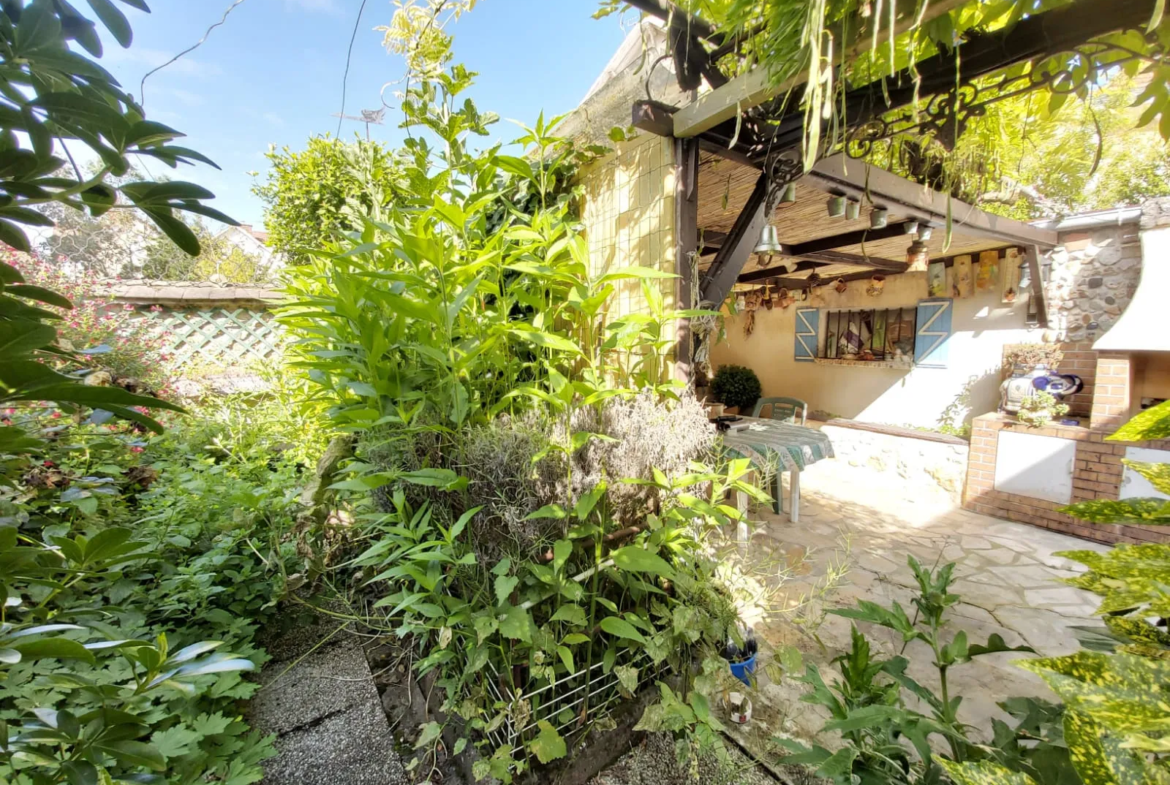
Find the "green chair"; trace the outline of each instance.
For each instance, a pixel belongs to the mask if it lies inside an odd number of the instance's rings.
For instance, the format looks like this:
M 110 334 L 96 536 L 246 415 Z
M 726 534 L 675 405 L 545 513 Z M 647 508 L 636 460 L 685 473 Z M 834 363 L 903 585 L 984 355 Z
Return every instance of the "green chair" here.
M 770 406 L 770 419 L 798 425 L 805 426 L 807 418 L 808 404 L 798 399 L 785 397 L 768 397 L 759 399 L 755 405 L 751 417 L 760 418 L 765 406 Z M 796 415 L 799 409 L 799 421 Z

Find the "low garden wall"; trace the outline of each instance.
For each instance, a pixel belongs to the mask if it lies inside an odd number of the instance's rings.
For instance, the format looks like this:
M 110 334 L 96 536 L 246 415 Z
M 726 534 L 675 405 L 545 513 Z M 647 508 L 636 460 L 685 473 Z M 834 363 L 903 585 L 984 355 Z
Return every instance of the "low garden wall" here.
M 1109 432 L 1053 423 L 1041 428 L 1031 428 L 1006 415 L 995 413 L 974 418 L 970 462 L 963 502 L 965 509 L 1107 543 L 1165 542 L 1168 538 L 1165 527 L 1138 525 L 1092 524 L 1071 517 L 1058 511 L 1072 503 L 1096 500 L 1115 500 L 1126 494 L 1123 487 L 1130 481 L 1122 461 L 1126 457 L 1149 461 L 1160 461 L 1159 451 L 1170 450 L 1170 440 L 1131 443 L 1106 441 Z
M 959 502 L 967 467 L 968 443 L 961 438 L 928 432 L 920 432 L 908 429 L 836 419 L 827 422 L 821 429 L 830 437 L 837 459 L 855 466 L 865 466 L 875 471 L 893 474 L 908 482 L 933 484 Z

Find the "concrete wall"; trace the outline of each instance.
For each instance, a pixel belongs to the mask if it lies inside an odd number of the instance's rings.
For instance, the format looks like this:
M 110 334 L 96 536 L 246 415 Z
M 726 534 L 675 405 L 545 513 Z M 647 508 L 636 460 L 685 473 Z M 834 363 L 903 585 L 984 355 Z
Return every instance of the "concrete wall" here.
M 795 313 L 799 306 L 833 309 L 913 308 L 928 295 L 925 272 L 888 276 L 883 294 L 876 298 L 865 295 L 866 281 L 851 282 L 843 295 L 828 287 L 818 287 L 808 302 L 796 304 L 787 309 L 757 310 L 755 331 L 745 339 L 742 315 L 725 319 L 726 338 L 712 348 L 713 367 L 731 363 L 752 367 L 760 377 L 765 396 L 782 395 L 804 399 L 812 409 L 868 422 L 936 428 L 952 403 L 960 421 L 994 409 L 998 404 L 999 375 L 1004 344 L 1040 342 L 1043 331 L 1026 326 L 1026 297 L 1011 305 L 1001 304 L 998 290 L 955 301 L 948 367 L 900 369 L 826 365 L 794 361 Z

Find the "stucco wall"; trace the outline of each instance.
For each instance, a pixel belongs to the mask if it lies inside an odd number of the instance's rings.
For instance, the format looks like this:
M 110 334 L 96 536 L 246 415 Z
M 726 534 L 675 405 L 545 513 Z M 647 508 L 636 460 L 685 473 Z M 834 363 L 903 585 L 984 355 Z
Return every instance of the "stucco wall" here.
M 615 146 L 614 152 L 583 170 L 579 178 L 585 191 L 582 217 L 589 246 L 591 275 L 597 276 L 625 267 L 642 266 L 675 273 L 675 174 L 671 141 L 662 137 L 647 135 Z M 645 310 L 645 301 L 638 280 L 625 280 L 615 283 L 616 295 L 610 306 L 610 318 Z M 661 288 L 667 308 L 674 308 L 675 284 L 674 279 L 662 279 L 653 284 Z
M 945 411 L 955 403 L 960 421 L 994 409 L 998 404 L 999 372 L 1004 344 L 1040 341 L 1043 331 L 1026 327 L 1026 299 L 1011 305 L 1001 304 L 999 290 L 955 301 L 947 368 L 897 369 L 825 365 L 794 361 L 795 313 L 800 306 L 832 309 L 911 308 L 927 296 L 926 273 L 910 273 L 887 277 L 884 293 L 878 297 L 867 296 L 865 281 L 852 282 L 843 295 L 828 287 L 818 287 L 812 299 L 785 309 L 757 310 L 754 334 L 746 339 L 743 334 L 743 315 L 725 319 L 726 337 L 712 348 L 713 367 L 730 363 L 750 366 L 760 376 L 764 396 L 781 395 L 805 399 L 811 409 L 870 422 L 937 429 Z

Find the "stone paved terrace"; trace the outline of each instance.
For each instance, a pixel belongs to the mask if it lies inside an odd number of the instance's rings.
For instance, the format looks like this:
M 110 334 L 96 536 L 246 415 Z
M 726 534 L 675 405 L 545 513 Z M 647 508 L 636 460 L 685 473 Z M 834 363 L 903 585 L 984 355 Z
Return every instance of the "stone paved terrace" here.
M 963 601 L 952 609 L 953 629 L 964 629 L 972 642 L 984 642 L 992 633 L 1000 633 L 1010 646 L 1027 644 L 1043 655 L 1066 654 L 1079 648 L 1070 626 L 1095 624 L 1096 597 L 1058 581 L 1076 574 L 1080 566 L 1054 554 L 1076 549 L 1103 551 L 1107 546 L 958 509 L 951 498 L 930 481 L 897 483 L 866 468 L 831 459 L 810 467 L 802 476 L 802 505 L 799 525 L 763 506 L 752 511 L 758 524 L 746 549 L 726 541 L 721 547 L 747 575 L 740 587 L 757 598 L 740 603 L 745 616 L 752 620 L 765 648 L 793 644 L 830 679 L 830 660 L 849 646 L 850 620 L 822 613 L 864 599 L 887 605 L 896 600 L 913 615 L 912 590 L 916 585 L 906 557 L 912 554 L 926 566 L 956 561 L 954 588 Z M 1054 698 L 1039 678 L 1011 664 L 1027 654 L 1005 653 L 984 656 L 951 671 L 951 694 L 964 696 L 959 717 L 977 728 L 989 729 L 992 716 L 1008 719 L 995 703 L 1016 694 Z M 785 679 L 778 685 L 762 676 L 756 713 L 743 738 L 759 751 L 777 730 L 810 739 L 825 719 L 817 707 L 798 701 L 805 687 Z M 911 659 L 910 675 L 937 689 L 930 649 L 915 641 L 904 654 Z M 876 655 L 889 656 L 901 649 L 900 635 L 868 624 L 858 624 L 880 648 Z M 821 592 L 826 576 L 842 565 L 848 566 L 833 592 Z M 812 618 L 812 626 L 791 623 L 790 613 Z

